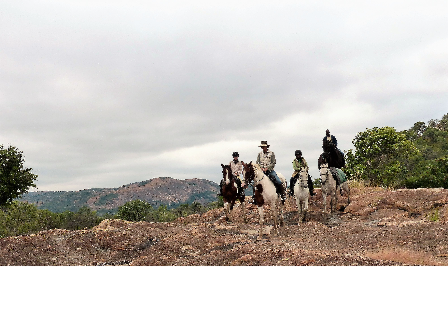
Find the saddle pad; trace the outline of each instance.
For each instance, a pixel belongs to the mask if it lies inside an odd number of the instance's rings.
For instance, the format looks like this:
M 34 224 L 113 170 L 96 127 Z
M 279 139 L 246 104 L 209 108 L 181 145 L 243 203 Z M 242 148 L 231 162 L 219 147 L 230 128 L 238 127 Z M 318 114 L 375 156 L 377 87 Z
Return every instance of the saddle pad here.
M 336 169 L 340 183 L 343 183 L 347 181 L 347 177 L 346 175 L 341 169 L 337 168 Z

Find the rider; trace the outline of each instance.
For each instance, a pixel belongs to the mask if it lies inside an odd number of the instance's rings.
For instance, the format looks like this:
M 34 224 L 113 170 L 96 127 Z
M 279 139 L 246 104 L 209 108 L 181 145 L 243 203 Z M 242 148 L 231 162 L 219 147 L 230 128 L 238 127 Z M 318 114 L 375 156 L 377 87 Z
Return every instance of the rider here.
M 245 181 L 244 178 L 243 169 L 243 165 L 241 161 L 239 161 L 239 154 L 238 152 L 234 152 L 232 153 L 233 159 L 229 164 L 231 169 L 231 171 L 234 177 L 238 187 L 238 194 L 244 194 Z
M 337 140 L 335 136 L 330 134 L 330 132 L 328 128 L 326 131 L 326 135 L 323 139 L 323 144 L 322 149 L 323 147 L 324 151 L 328 151 L 327 148 L 332 147 L 337 148 Z
M 308 165 L 306 161 L 302 156 L 302 151 L 300 150 L 296 150 L 295 153 L 295 158 L 292 163 L 294 171 L 290 180 L 290 195 L 294 197 L 294 186 L 298 178 L 298 175 L 302 167 L 306 167 L 307 174 L 309 169 Z M 315 195 L 314 191 L 314 187 L 311 178 L 312 177 L 308 174 L 308 186 L 311 197 Z
M 238 194 L 242 194 L 244 193 L 244 189 L 245 183 L 243 172 L 243 165 L 241 161 L 239 161 L 239 153 L 237 152 L 233 152 L 232 155 L 233 159 L 229 164 L 232 174 L 234 177 L 237 184 L 237 190 Z M 223 181 L 221 180 L 220 184 L 220 188 L 219 192 L 216 196 L 223 196 L 222 193 L 222 187 Z
M 262 151 L 258 154 L 256 162 L 262 170 L 273 182 L 276 188 L 277 192 L 281 195 L 282 203 L 284 203 L 286 199 L 286 191 L 281 181 L 274 170 L 273 170 L 275 166 L 276 162 L 275 156 L 274 152 L 269 150 L 270 145 L 267 144 L 267 141 L 261 141 L 261 145 Z
M 324 151 L 325 152 L 329 153 L 332 147 L 334 148 L 336 152 L 339 152 L 343 159 L 343 154 L 337 147 L 337 140 L 335 136 L 330 134 L 330 132 L 328 128 L 326 131 L 326 135 L 323 139 L 323 143 L 322 147 Z M 330 167 L 329 168 L 337 183 L 339 185 L 341 182 L 337 173 L 336 169 L 334 166 Z M 320 166 L 319 164 L 319 168 L 320 170 Z M 338 166 L 340 167 L 344 166 L 342 165 L 343 166 Z

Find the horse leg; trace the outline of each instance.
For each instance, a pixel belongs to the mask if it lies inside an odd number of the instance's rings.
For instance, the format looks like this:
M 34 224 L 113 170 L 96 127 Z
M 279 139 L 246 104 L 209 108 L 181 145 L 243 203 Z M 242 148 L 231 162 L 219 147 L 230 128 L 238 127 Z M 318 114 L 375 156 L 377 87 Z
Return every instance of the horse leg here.
M 304 210 L 303 221 L 306 221 L 306 216 L 308 212 L 308 198 L 305 198 L 304 203 Z
M 280 200 L 278 203 L 278 213 L 280 225 L 282 227 L 284 226 L 284 222 L 283 213 L 284 205 Z
M 331 196 L 330 205 L 331 208 L 330 211 L 332 214 L 334 211 L 334 209 L 337 204 L 337 189 L 333 191 L 330 196 Z
M 322 192 L 324 207 L 324 213 L 328 212 L 327 211 L 327 199 L 326 201 L 327 194 L 323 192 Z
M 300 217 L 301 219 L 301 203 L 297 195 L 296 196 L 296 204 L 298 211 L 298 215 L 299 223 L 301 222 Z
M 278 211 L 277 207 L 278 199 L 275 199 L 275 201 L 271 203 L 271 209 L 273 210 L 274 222 L 274 232 L 277 236 L 279 234 L 278 225 Z
M 230 215 L 230 214 L 232 211 L 235 205 L 235 199 L 234 199 L 230 202 L 229 217 Z M 230 221 L 230 219 L 227 220 Z
M 225 217 L 226 221 L 229 221 L 229 214 L 230 212 L 229 208 L 230 206 L 229 202 L 225 202 L 224 205 Z
M 297 202 L 298 204 L 298 216 L 299 222 L 298 222 L 299 224 L 302 223 L 302 213 L 303 211 L 302 202 L 298 200 Z
M 348 204 L 350 204 L 350 188 L 348 184 L 346 183 L 348 182 L 344 182 L 343 187 L 344 185 L 344 191 L 347 195 L 348 200 Z
M 338 192 L 337 188 L 334 195 L 335 202 L 334 200 L 334 207 L 336 208 L 338 204 L 338 195 L 337 190 Z
M 263 206 L 258 206 L 259 216 L 259 223 L 260 227 L 259 231 L 259 235 L 257 239 L 258 240 L 262 239 L 263 234 L 264 218 Z
M 243 202 L 245 201 L 241 202 L 241 207 L 243 215 L 243 219 L 244 223 L 247 223 L 247 219 L 245 207 L 245 202 Z

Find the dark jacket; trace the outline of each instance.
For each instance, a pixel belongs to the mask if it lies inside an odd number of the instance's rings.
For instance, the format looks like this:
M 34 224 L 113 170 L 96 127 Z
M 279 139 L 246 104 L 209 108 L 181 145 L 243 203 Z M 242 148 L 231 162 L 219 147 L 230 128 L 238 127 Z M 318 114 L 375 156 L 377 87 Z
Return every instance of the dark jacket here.
M 337 147 L 337 140 L 335 136 L 334 135 L 330 135 L 331 139 L 330 143 L 329 141 L 328 143 L 327 137 L 326 135 L 323 139 L 323 147 L 327 147 L 331 142 L 334 146 L 335 147 Z

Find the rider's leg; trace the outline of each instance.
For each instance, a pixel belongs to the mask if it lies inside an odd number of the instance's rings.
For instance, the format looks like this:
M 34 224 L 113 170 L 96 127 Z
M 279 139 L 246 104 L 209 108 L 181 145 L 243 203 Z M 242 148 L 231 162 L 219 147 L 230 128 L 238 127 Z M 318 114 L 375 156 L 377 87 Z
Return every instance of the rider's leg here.
M 294 186 L 297 180 L 297 176 L 299 175 L 295 174 L 297 175 L 292 176 L 290 180 L 290 195 L 293 196 L 294 196 Z
M 310 195 L 312 196 L 316 195 L 314 193 L 314 188 L 312 180 L 310 175 L 308 173 L 308 184 Z
M 274 183 L 275 186 L 278 193 L 281 195 L 283 203 L 286 199 L 286 190 L 285 190 L 281 181 L 274 170 L 270 170 L 272 171 L 267 172 L 267 174 Z

